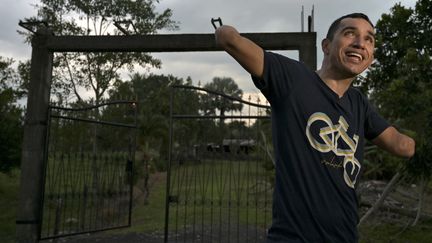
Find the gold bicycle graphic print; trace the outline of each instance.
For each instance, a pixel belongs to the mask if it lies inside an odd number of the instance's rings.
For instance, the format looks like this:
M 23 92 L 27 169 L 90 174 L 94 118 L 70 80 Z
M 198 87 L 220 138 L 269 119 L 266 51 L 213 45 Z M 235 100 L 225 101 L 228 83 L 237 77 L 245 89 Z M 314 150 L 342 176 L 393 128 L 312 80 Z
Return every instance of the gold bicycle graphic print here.
M 323 153 L 332 152 L 337 156 L 343 157 L 344 178 L 345 182 L 349 187 L 354 188 L 355 183 L 361 167 L 359 161 L 355 158 L 355 154 L 360 136 L 354 135 L 352 139 L 347 133 L 349 125 L 344 118 L 340 116 L 337 124 L 333 124 L 332 120 L 324 113 L 320 112 L 316 112 L 309 117 L 306 129 L 306 135 L 312 147 L 317 150 Z M 311 133 L 311 125 L 318 121 L 324 122 L 326 126 L 319 129 L 319 137 L 321 138 L 322 142 L 317 141 Z M 349 147 L 347 148 L 340 148 L 341 140 Z M 351 168 L 348 167 L 349 164 Z

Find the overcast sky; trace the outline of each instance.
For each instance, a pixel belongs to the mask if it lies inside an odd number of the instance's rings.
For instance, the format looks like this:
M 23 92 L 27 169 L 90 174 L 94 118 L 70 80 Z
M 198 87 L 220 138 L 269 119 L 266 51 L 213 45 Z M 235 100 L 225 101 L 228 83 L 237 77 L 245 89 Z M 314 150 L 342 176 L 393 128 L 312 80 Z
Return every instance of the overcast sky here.
M 382 1 L 372 0 L 314 0 L 269 0 L 265 1 L 259 0 L 161 0 L 157 7 L 159 11 L 168 8 L 173 10 L 173 20 L 180 22 L 180 30 L 173 32 L 163 31 L 159 33 L 213 33 L 213 28 L 209 21 L 213 17 L 221 17 L 224 24 L 234 25 L 240 32 L 301 32 L 301 23 L 300 16 L 303 5 L 305 9 L 305 16 L 309 15 L 313 4 L 315 9 L 315 29 L 317 36 L 318 67 L 320 67 L 322 56 L 319 44 L 326 33 L 328 27 L 333 20 L 345 14 L 356 12 L 366 13 L 374 23 L 380 18 L 381 14 L 389 12 L 391 7 L 398 2 L 405 6 L 414 8 L 416 0 L 386 0 Z M 224 52 L 200 52 L 198 53 L 154 53 L 154 55 L 162 60 L 162 70 L 150 70 L 155 73 L 172 74 L 178 77 L 185 78 L 189 75 L 195 83 L 199 80 L 203 83 L 211 81 L 213 77 L 218 76 L 232 77 L 246 93 L 256 92 L 247 73 Z M 17 29 L 21 29 L 18 25 L 18 21 L 26 17 L 35 16 L 36 12 L 33 5 L 39 2 L 35 0 L 0 0 L 0 56 L 13 58 L 17 60 L 25 60 L 31 58 L 31 47 L 23 42 L 23 37 L 17 34 Z M 281 52 L 287 55 L 297 57 L 297 52 Z

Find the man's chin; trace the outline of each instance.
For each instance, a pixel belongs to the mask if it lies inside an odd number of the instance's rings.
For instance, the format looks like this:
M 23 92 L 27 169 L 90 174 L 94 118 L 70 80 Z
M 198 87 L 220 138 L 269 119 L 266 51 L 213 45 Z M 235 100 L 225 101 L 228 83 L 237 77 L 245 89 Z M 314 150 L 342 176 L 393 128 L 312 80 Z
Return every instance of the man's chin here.
M 345 76 L 348 78 L 354 78 L 364 72 L 367 68 L 359 68 L 356 67 L 352 68 L 347 68 L 344 73 L 344 77 Z

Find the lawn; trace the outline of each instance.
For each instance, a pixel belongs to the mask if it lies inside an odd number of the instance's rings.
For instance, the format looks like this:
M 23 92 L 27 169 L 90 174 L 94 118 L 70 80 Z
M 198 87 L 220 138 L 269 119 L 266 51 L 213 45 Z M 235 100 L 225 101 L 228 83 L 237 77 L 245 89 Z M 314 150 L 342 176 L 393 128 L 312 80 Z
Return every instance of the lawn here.
M 0 173 L 0 236 L 0 242 L 5 243 L 14 242 L 15 236 L 16 207 L 18 203 L 18 195 L 19 175 L 19 171 L 14 171 L 9 174 Z
M 173 168 L 171 184 L 170 223 L 169 227 L 172 239 L 176 235 L 181 242 L 185 235 L 204 238 L 215 232 L 222 233 L 222 238 L 230 234 L 231 239 L 243 238 L 246 233 L 250 238 L 255 238 L 254 232 L 260 232 L 269 221 L 268 211 L 262 210 L 264 206 L 268 206 L 261 197 L 256 197 L 255 192 L 264 191 L 265 185 L 252 177 L 251 175 L 261 170 L 260 165 L 253 162 L 247 163 L 238 161 L 231 164 L 209 163 L 194 164 L 188 163 Z M 102 233 L 101 235 L 136 233 L 156 234 L 162 237 L 164 232 L 165 216 L 166 172 L 156 172 L 151 175 L 148 182 L 150 193 L 146 199 L 141 191 L 143 180 L 138 180 L 134 190 L 134 201 L 131 227 Z M 399 220 L 400 223 L 393 223 L 388 220 L 388 216 L 381 212 L 376 214 L 360 228 L 361 243 L 387 242 L 414 243 L 431 242 L 432 236 L 432 220 L 422 220 L 417 226 L 404 229 L 404 222 L 409 222 L 410 218 L 403 218 Z M 0 242 L 5 243 L 14 242 L 17 198 L 18 193 L 19 173 L 14 171 L 11 175 L 0 174 L 0 209 L 2 213 L 0 217 Z M 266 178 L 268 174 L 262 173 L 259 178 Z M 425 203 L 430 204 L 430 195 Z M 244 226 L 248 223 L 253 224 L 248 228 Z M 244 199 L 249 197 L 249 204 Z M 218 238 L 211 238 L 217 242 Z
M 177 165 L 173 166 L 171 171 L 169 219 L 169 231 L 171 236 L 181 240 L 199 235 L 203 241 L 205 237 L 214 239 L 243 237 L 263 238 L 270 221 L 271 197 L 271 184 L 269 180 L 269 173 L 262 169 L 260 161 L 235 161 L 209 160 L 197 162 L 184 162 L 181 166 Z M 133 227 L 121 231 L 134 232 L 163 233 L 165 223 L 166 187 L 166 173 L 155 173 L 150 178 L 151 189 L 150 196 L 146 204 L 137 200 L 133 212 Z M 142 193 L 136 189 L 136 194 Z
M 374 222 L 376 223 L 369 223 L 365 225 L 360 228 L 360 234 L 361 236 L 360 243 L 401 243 L 427 243 L 432 242 L 432 221 L 425 221 L 414 227 L 405 229 L 405 226 L 400 224 L 384 223 Z

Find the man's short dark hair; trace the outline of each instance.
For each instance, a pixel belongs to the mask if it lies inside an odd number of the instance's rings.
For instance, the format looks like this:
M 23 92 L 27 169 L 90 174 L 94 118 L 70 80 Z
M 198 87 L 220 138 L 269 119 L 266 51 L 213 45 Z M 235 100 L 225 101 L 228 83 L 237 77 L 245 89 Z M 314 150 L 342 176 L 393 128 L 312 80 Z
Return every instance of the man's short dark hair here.
M 331 25 L 328 30 L 326 38 L 330 40 L 332 40 L 336 31 L 338 28 L 341 21 L 346 18 L 360 18 L 366 20 L 374 29 L 374 26 L 370 20 L 368 16 L 362 13 L 350 13 L 352 14 L 345 15 L 335 20 Z

